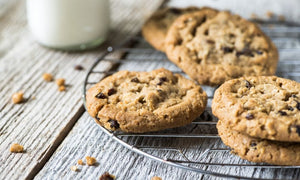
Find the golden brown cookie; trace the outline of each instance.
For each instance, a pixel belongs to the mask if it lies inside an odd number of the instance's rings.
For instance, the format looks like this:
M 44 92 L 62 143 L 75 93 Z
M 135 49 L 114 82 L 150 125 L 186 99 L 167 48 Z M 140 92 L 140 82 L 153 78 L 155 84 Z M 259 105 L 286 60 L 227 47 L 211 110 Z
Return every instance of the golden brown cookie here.
M 245 77 L 227 81 L 216 90 L 214 96 L 212 103 L 212 113 L 221 120 L 225 125 L 234 130 L 251 136 L 265 139 L 281 141 L 300 142 L 300 83 L 292 80 L 271 76 L 262 76 L 258 77 Z
M 167 8 L 161 9 L 155 12 L 145 23 L 142 28 L 142 33 L 144 38 L 156 49 L 164 52 L 165 48 L 164 43 L 167 32 L 169 28 L 175 19 L 179 16 L 185 13 L 197 11 L 200 9 L 196 7 L 181 8 L 183 9 L 171 7 L 173 8 Z
M 220 120 L 217 125 L 218 132 L 221 138 L 225 145 L 229 146 L 233 150 L 231 151 L 239 156 L 243 159 L 254 162 L 260 163 L 262 162 L 277 165 L 300 165 L 300 144 L 298 143 L 279 142 L 275 141 L 265 140 L 248 136 L 236 131 L 230 129 Z
M 174 74 L 167 70 L 162 68 L 149 72 L 138 72 L 120 71 L 104 79 L 89 89 L 86 95 L 86 106 L 88 111 L 91 116 L 96 118 L 101 125 L 110 130 L 120 130 L 126 132 L 130 132 L 141 133 L 151 131 L 156 131 L 164 129 L 182 126 L 190 123 L 204 111 L 207 101 L 207 96 L 200 86 L 178 74 Z
M 278 58 L 278 53 L 276 47 L 271 41 L 260 29 L 257 25 L 238 16 L 225 11 L 217 13 L 207 9 L 204 11 L 191 13 L 183 15 L 176 19 L 170 28 L 167 35 L 165 45 L 168 58 L 183 70 L 187 74 L 201 84 L 214 86 L 219 85 L 227 80 L 243 76 L 260 75 L 273 75 L 276 70 Z

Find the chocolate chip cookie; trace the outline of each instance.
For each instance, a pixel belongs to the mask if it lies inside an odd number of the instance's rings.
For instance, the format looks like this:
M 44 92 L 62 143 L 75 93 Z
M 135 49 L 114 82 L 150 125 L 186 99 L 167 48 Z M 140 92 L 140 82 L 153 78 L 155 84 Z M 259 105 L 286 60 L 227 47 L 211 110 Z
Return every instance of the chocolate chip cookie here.
M 260 29 L 257 25 L 238 16 L 225 11 L 217 13 L 206 10 L 206 12 L 196 12 L 183 15 L 176 19 L 170 28 L 167 35 L 165 45 L 168 58 L 183 70 L 187 74 L 201 84 L 216 86 L 221 84 L 227 80 L 243 76 L 260 75 L 273 75 L 276 70 L 278 58 L 278 53 L 276 47 L 271 41 Z
M 167 32 L 169 28 L 175 19 L 179 16 L 185 13 L 197 11 L 200 9 L 196 7 L 191 7 L 180 9 L 181 8 L 176 8 L 172 7 L 174 8 L 166 8 L 159 10 L 152 15 L 145 23 L 142 28 L 142 33 L 144 38 L 156 49 L 164 52 L 165 48 L 164 43 Z
M 257 77 L 245 77 L 227 81 L 216 90 L 214 96 L 212 103 L 212 113 L 220 119 L 225 125 L 234 130 L 251 136 L 265 139 L 281 141 L 300 142 L 300 83 L 292 80 L 271 76 L 261 76 Z
M 207 96 L 200 86 L 178 74 L 174 74 L 167 70 L 162 68 L 149 72 L 138 72 L 120 71 L 104 79 L 89 89 L 86 95 L 86 106 L 89 114 L 97 120 L 104 127 L 112 131 L 119 130 L 127 132 L 141 133 L 151 131 L 156 131 L 164 129 L 182 126 L 190 123 L 204 111 L 207 101 Z
M 233 153 L 237 154 L 243 159 L 258 163 L 261 162 L 277 165 L 300 165 L 300 144 L 298 143 L 279 142 L 275 141 L 265 140 L 248 136 L 236 131 L 230 129 L 220 120 L 217 125 L 218 132 L 221 138 L 225 145 L 231 147 Z

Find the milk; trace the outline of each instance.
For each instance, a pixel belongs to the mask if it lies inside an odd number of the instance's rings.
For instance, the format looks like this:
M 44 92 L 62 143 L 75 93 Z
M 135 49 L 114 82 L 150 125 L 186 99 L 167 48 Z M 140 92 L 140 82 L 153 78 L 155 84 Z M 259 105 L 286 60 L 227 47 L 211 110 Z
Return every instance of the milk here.
M 67 49 L 83 49 L 101 44 L 106 39 L 109 28 L 110 19 L 109 2 L 108 0 L 27 0 L 27 12 L 28 24 L 33 34 L 37 41 L 46 46 L 54 48 Z

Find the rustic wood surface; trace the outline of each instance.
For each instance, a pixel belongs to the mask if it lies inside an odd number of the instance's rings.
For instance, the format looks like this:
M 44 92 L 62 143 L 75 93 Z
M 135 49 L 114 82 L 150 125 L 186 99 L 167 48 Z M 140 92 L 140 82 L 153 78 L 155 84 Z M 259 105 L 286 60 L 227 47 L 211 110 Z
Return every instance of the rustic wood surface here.
M 95 60 L 103 51 L 105 45 L 101 48 L 86 52 L 76 52 L 72 53 L 60 52 L 47 49 L 40 46 L 35 42 L 26 25 L 25 1 L 9 0 L 0 0 L 0 15 L 0 74 L 1 72 L 0 81 L 0 148 L 0 179 L 31 179 L 37 174 L 76 122 L 83 112 L 82 99 L 82 84 L 86 74 L 86 70 L 92 65 Z M 162 3 L 159 1 L 154 2 L 144 1 L 111 1 L 112 15 L 112 29 L 109 44 L 117 44 L 125 38 L 138 32 L 145 18 Z M 42 76 L 46 72 L 53 74 L 55 78 L 65 78 L 68 85 L 66 92 L 59 92 L 54 82 L 48 83 L 43 81 Z M 26 103 L 15 105 L 11 103 L 11 95 L 20 90 L 24 92 L 25 98 L 29 98 Z M 21 144 L 25 147 L 26 153 L 22 154 L 13 154 L 9 152 L 9 148 L 12 143 L 17 143 Z M 86 69 L 83 71 L 76 71 L 73 66 L 81 64 Z M 102 66 L 103 70 L 110 68 L 108 63 Z
M 118 44 L 127 37 L 138 32 L 143 22 L 154 10 L 160 6 L 161 1 L 119 1 L 111 0 L 112 16 L 112 32 L 108 43 L 97 49 L 91 51 L 67 53 L 50 50 L 39 46 L 28 31 L 26 26 L 25 1 L 11 0 L 0 0 L 0 131 L 0 179 L 98 179 L 103 172 L 107 171 L 117 176 L 117 179 L 150 179 L 154 176 L 159 176 L 165 179 L 219 179 L 215 177 L 173 167 L 150 159 L 125 148 L 113 140 L 101 130 L 91 117 L 84 111 L 82 97 L 83 82 L 87 71 L 97 58 L 105 51 L 105 46 Z M 201 153 L 206 149 L 198 147 L 225 147 L 220 140 L 195 138 L 187 140 L 180 138 L 159 138 L 155 139 L 140 137 L 125 137 L 124 141 L 136 146 L 167 147 L 175 147 L 175 150 L 144 150 L 149 153 L 163 158 L 196 160 L 205 162 L 228 163 L 248 163 L 227 152 L 222 152 L 201 157 Z M 298 28 L 276 27 L 263 27 L 273 39 L 280 51 L 280 63 L 277 74 L 300 82 L 299 69 L 300 45 Z M 258 178 L 281 179 L 300 179 L 299 169 L 266 169 L 242 167 L 212 166 L 194 166 L 202 169 L 220 173 Z M 117 69 L 142 70 L 150 70 L 161 67 L 167 68 L 174 71 L 180 71 L 176 66 L 166 61 L 144 62 L 131 62 L 127 62 L 120 65 Z M 65 78 L 68 85 L 66 92 L 58 92 L 56 84 L 44 82 L 41 76 L 45 72 L 51 73 L 57 78 Z M 190 125 L 183 128 L 167 131 L 173 133 L 181 132 L 198 133 L 217 132 L 212 126 L 206 127 L 194 125 Z M 98 162 L 96 166 L 78 166 L 79 172 L 70 171 L 70 166 L 75 165 L 78 159 L 84 159 L 86 155 L 96 157 Z M 17 105 L 11 103 L 10 98 L 13 93 L 20 90 L 24 91 L 27 102 Z M 26 153 L 20 154 L 13 154 L 9 152 L 10 143 L 19 143 L 25 146 Z M 156 52 L 152 54 L 136 55 L 128 55 L 128 59 L 140 58 L 147 59 L 166 58 L 160 53 Z M 95 68 L 100 71 L 111 69 L 112 63 L 103 62 Z M 79 64 L 86 69 L 82 71 L 75 71 L 74 66 Z M 103 75 L 95 75 L 89 80 L 98 81 Z M 210 97 L 214 88 L 205 87 Z M 289 33 L 281 33 L 279 29 L 291 32 Z M 113 57 L 120 57 L 119 52 Z

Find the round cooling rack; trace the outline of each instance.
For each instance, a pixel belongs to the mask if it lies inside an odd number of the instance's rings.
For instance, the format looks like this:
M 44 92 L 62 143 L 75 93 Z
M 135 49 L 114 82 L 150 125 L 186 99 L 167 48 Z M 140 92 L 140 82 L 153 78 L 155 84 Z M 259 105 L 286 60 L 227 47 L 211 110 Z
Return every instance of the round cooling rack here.
M 278 166 L 263 164 L 252 163 L 242 159 L 230 153 L 230 149 L 223 144 L 217 133 L 216 127 L 217 119 L 211 114 L 211 102 L 215 88 L 207 86 L 201 86 L 207 92 L 208 98 L 208 105 L 204 113 L 189 125 L 182 127 L 157 132 L 140 134 L 117 132 L 110 131 L 99 125 L 102 130 L 113 139 L 130 150 L 139 154 L 163 163 L 176 167 L 212 176 L 241 179 L 274 179 L 270 176 L 264 177 L 262 173 L 256 172 L 266 170 L 274 174 L 279 173 L 284 174 L 281 179 L 290 179 L 287 172 L 293 169 L 300 168 L 300 166 Z M 106 53 L 99 57 L 88 72 L 84 84 L 83 92 L 84 106 L 86 102 L 85 96 L 87 89 L 98 82 L 105 77 L 114 73 L 120 70 L 141 71 L 149 71 L 163 67 L 172 71 L 172 72 L 179 73 L 187 77 L 182 71 L 168 60 L 164 53 L 157 51 L 152 48 L 139 36 L 127 38 L 119 47 L 114 48 L 108 47 Z M 277 74 L 278 76 L 295 80 L 300 82 L 300 45 L 294 45 L 299 41 L 300 33 L 300 26 L 296 26 L 265 23 L 261 25 L 262 30 L 271 38 L 278 48 L 281 56 L 278 67 Z M 245 174 L 251 174 L 251 176 L 245 176 Z

